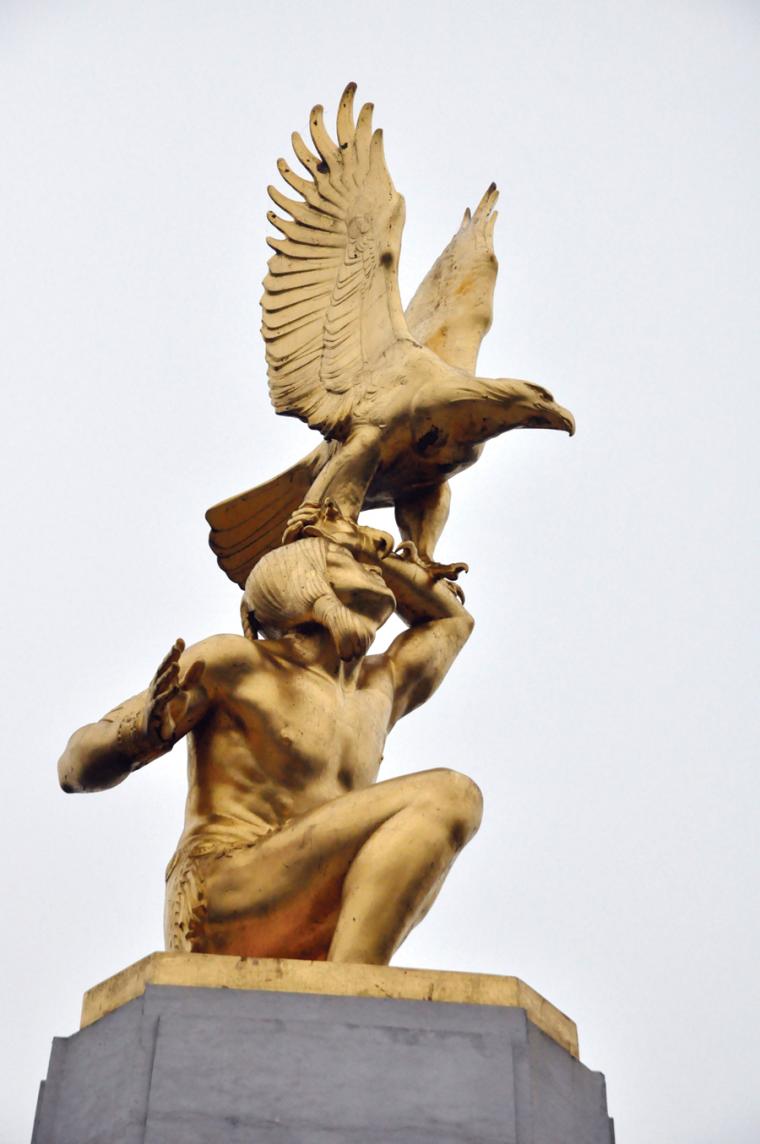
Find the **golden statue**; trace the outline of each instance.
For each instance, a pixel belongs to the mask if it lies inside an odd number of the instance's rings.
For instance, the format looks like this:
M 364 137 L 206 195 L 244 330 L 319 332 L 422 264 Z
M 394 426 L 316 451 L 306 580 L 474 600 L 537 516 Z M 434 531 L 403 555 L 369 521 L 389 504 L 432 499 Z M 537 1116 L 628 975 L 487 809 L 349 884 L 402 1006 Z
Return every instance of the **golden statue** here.
M 404 315 L 396 282 L 404 208 L 384 162 L 381 131 L 372 132 L 370 104 L 353 119 L 353 83 L 340 100 L 335 143 L 324 130 L 321 107 L 310 114 L 314 155 L 296 134 L 293 149 L 311 178 L 300 178 L 281 160 L 279 171 L 301 198 L 293 201 L 270 187 L 270 195 L 292 220 L 269 216 L 285 237 L 274 240 L 262 304 L 271 397 L 277 412 L 300 417 L 326 437 L 314 453 L 274 481 L 210 510 L 211 542 L 223 569 L 243 587 L 243 635 L 215 635 L 188 649 L 177 640 L 147 689 L 73 735 L 58 765 L 61 784 L 67 792 L 109 789 L 186 737 L 189 755 L 185 828 L 167 873 L 166 940 L 169 950 L 385 964 L 434 899 L 453 860 L 480 825 L 481 796 L 473 781 L 450 770 L 431 770 L 376 784 L 387 734 L 398 719 L 428 699 L 438 686 L 473 629 L 460 590 L 450 582 L 466 565 L 435 565 L 433 553 L 450 508 L 448 478 L 474 462 L 488 439 L 518 426 L 574 430 L 573 418 L 543 389 L 524 381 L 480 379 L 474 373 L 481 340 L 490 325 L 497 266 L 492 244 L 497 189 L 492 185 L 433 266 Z M 392 537 L 357 523 L 361 509 L 394 504 L 404 543 L 394 553 Z M 395 610 L 408 626 L 383 655 L 367 655 L 378 629 Z
M 482 808 L 479 788 L 466 776 L 442 768 L 376 783 L 387 734 L 397 720 L 427 700 L 440 683 L 472 631 L 472 620 L 457 596 L 405 552 L 393 555 L 391 537 L 346 521 L 329 505 L 299 540 L 264 555 L 247 577 L 243 605 L 245 636 L 217 634 L 188 649 L 178 640 L 160 665 L 150 686 L 71 738 L 59 764 L 59 779 L 65 791 L 97 791 L 109 788 L 188 738 L 188 791 L 184 829 L 167 874 L 165 930 L 167 949 L 259 957 L 284 957 L 384 964 L 435 899 L 453 859 L 478 828 Z M 409 626 L 382 655 L 366 655 L 377 631 L 395 609 Z
M 299 417 L 324 435 L 325 441 L 307 457 L 275 480 L 209 509 L 210 543 L 223 570 L 242 587 L 254 562 L 284 539 L 294 539 L 329 498 L 352 520 L 362 509 L 394 505 L 401 536 L 415 544 L 421 559 L 442 575 L 454 576 L 466 565 L 432 566 L 433 551 L 449 514 L 449 477 L 475 463 L 488 439 L 519 426 L 574 431 L 573 417 L 545 389 L 524 381 L 479 378 L 474 373 L 481 340 L 491 325 L 493 293 L 497 270 L 492 240 L 497 192 L 492 183 L 472 217 L 468 209 L 459 229 L 420 286 L 405 314 L 401 306 L 397 276 L 405 202 L 393 186 L 383 153 L 382 131 L 371 129 L 372 104 L 365 105 L 353 123 L 354 84 L 347 85 L 337 113 L 337 142 L 325 132 L 322 107 L 314 107 L 309 122 L 315 153 L 295 133 L 293 150 L 309 177 L 301 178 L 281 159 L 278 171 L 299 196 L 296 201 L 269 186 L 270 198 L 292 218 L 267 215 L 284 236 L 267 240 L 275 252 L 264 280 L 263 325 L 271 400 L 277 413 Z

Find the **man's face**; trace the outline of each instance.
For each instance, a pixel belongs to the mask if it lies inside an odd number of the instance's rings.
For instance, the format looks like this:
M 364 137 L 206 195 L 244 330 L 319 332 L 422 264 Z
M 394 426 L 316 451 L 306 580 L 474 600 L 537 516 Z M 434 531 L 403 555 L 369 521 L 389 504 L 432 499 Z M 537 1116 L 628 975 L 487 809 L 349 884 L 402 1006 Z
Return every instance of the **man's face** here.
M 385 583 L 378 564 L 359 562 L 347 550 L 336 545 L 331 545 L 327 556 L 327 570 L 328 578 L 335 594 L 344 606 L 356 613 L 375 622 L 378 628 L 388 619 L 395 609 L 396 603 L 395 597 Z

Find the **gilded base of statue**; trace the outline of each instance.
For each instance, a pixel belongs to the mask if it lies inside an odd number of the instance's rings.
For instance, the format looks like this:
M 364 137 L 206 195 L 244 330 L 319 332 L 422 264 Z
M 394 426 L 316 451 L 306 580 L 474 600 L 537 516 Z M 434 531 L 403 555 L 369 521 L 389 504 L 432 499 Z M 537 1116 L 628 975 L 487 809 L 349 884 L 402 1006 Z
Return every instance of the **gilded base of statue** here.
M 48 1075 L 41 1088 L 32 1144 L 328 1144 L 398 1141 L 410 1144 L 612 1144 L 615 1135 L 607 1112 L 604 1078 L 579 1063 L 575 1023 L 515 977 L 365 966 L 155 953 L 86 993 L 80 1032 L 54 1041 Z

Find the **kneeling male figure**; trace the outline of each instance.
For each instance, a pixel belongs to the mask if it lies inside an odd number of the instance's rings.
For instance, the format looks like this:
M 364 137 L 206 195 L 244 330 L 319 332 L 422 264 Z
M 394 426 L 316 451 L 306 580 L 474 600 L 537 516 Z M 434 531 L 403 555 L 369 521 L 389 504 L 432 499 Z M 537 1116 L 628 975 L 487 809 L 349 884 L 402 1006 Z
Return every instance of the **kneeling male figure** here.
M 188 740 L 188 790 L 184 830 L 167 873 L 166 944 L 169 949 L 260 957 L 287 957 L 384 964 L 434 901 L 453 859 L 478 828 L 482 806 L 479 788 L 462 774 L 439 768 L 376 784 L 386 736 L 397 720 L 425 701 L 438 686 L 472 631 L 472 619 L 455 595 L 414 560 L 385 554 L 376 532 L 343 522 L 267 554 L 248 576 L 244 599 L 248 637 L 217 634 L 186 650 L 179 639 L 162 662 L 149 688 L 73 735 L 58 765 L 64 791 L 106 790 L 167 751 L 184 735 Z M 409 626 L 382 655 L 366 655 L 375 634 L 395 609 Z

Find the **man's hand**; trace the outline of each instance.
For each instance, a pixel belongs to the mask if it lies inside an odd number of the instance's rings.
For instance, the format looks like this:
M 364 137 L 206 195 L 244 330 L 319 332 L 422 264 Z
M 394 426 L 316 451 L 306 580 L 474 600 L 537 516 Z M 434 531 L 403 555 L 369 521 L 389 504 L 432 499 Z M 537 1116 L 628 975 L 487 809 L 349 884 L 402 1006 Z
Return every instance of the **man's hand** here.
M 143 719 L 144 734 L 155 748 L 163 748 L 174 742 L 178 725 L 187 708 L 191 690 L 200 680 L 205 668 L 204 660 L 195 661 L 180 680 L 179 659 L 186 646 L 182 639 L 177 639 L 161 663 L 148 689 Z
M 418 557 L 416 547 L 410 542 L 404 542 L 399 548 L 381 561 L 380 570 L 387 585 L 395 595 L 398 614 L 407 625 L 414 625 L 432 620 L 464 618 L 469 625 L 472 621 L 464 607 L 463 593 L 457 584 L 437 575 L 428 562 Z
M 164 658 L 148 688 L 120 704 L 97 722 L 80 727 L 71 737 L 58 764 L 59 780 L 64 791 L 92 791 L 108 789 L 123 781 L 130 774 L 168 752 L 178 739 L 188 733 L 209 708 L 209 696 L 200 681 L 205 670 L 205 661 L 192 652 L 185 658 L 189 665 L 180 679 L 180 660 L 185 648 L 184 640 L 178 639 Z

